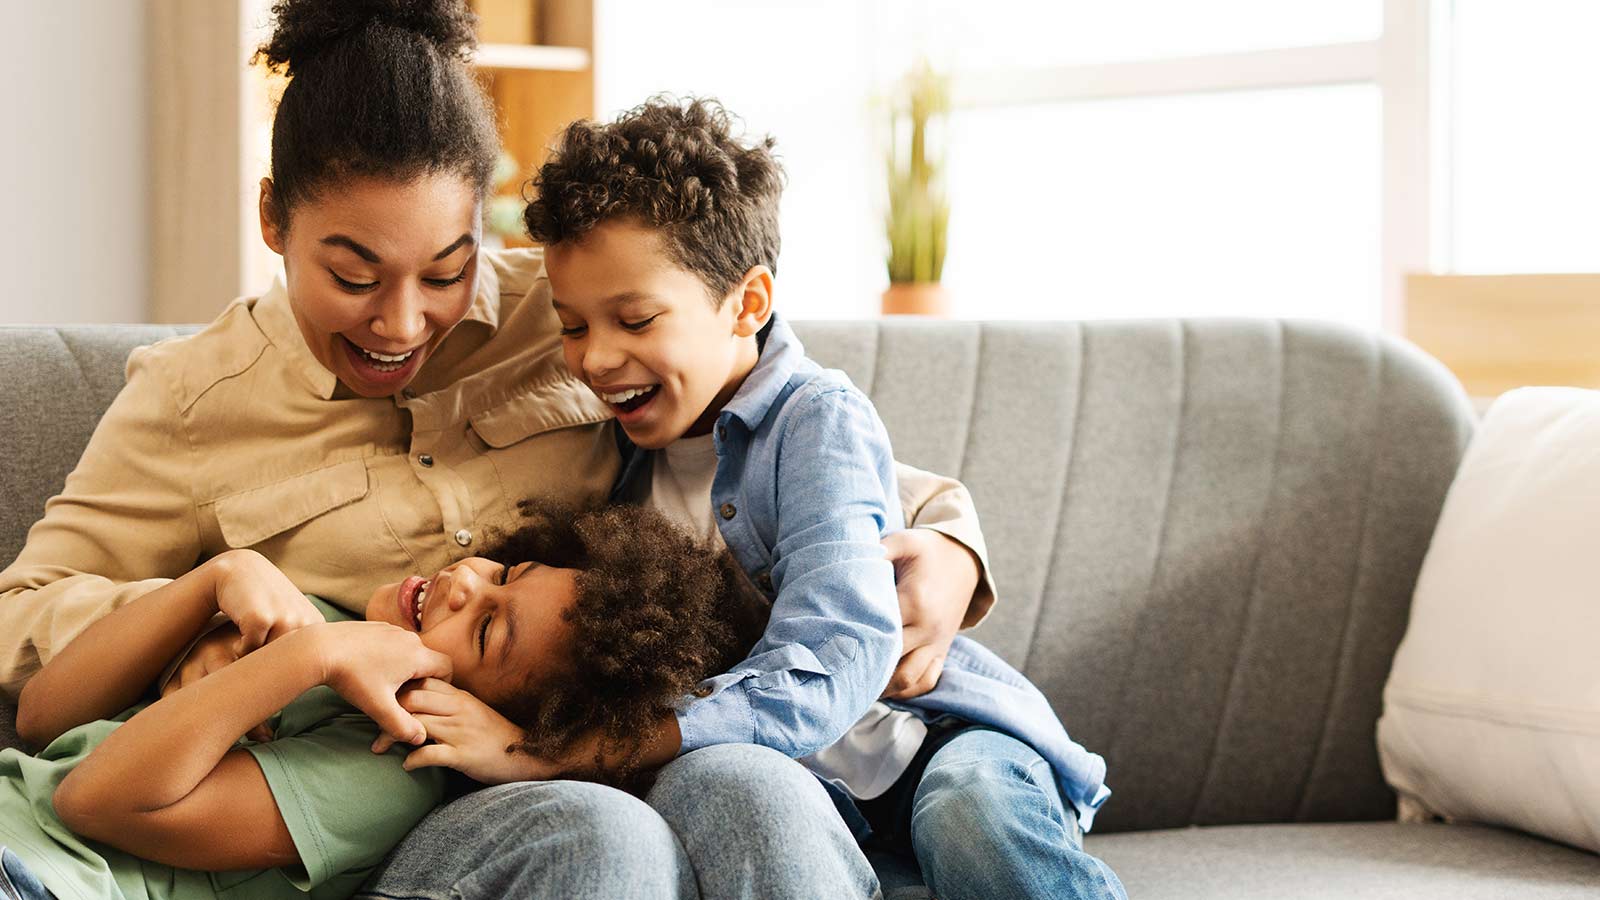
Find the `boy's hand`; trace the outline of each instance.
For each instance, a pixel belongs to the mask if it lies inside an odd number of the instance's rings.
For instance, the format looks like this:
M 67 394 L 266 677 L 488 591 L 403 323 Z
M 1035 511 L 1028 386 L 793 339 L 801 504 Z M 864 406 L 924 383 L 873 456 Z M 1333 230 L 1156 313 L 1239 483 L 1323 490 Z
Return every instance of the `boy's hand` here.
M 418 635 L 397 625 L 367 621 L 346 621 L 316 625 L 301 631 L 314 643 L 314 651 L 322 667 L 322 681 L 376 722 L 380 729 L 390 734 L 403 736 L 409 743 L 421 743 L 429 737 L 423 725 L 399 703 L 396 695 L 408 681 L 426 678 L 448 679 L 453 672 L 450 657 L 425 646 Z
M 235 655 L 242 656 L 294 630 L 324 621 L 323 617 L 300 590 L 271 562 L 257 552 L 246 550 L 233 550 L 218 556 L 209 563 L 215 573 L 215 599 L 217 608 L 237 626 L 239 633 Z
M 910 699 L 930 692 L 937 684 L 950 648 L 979 581 L 978 562 L 970 549 L 943 534 L 928 529 L 910 528 L 891 534 L 882 541 L 896 572 L 897 591 L 901 608 L 903 654 L 882 697 L 893 699 Z
M 398 698 L 400 705 L 420 722 L 430 742 L 411 752 L 403 763 L 407 770 L 430 766 L 444 766 L 454 769 L 483 784 L 496 784 L 553 777 L 544 765 L 526 754 L 507 749 L 523 740 L 522 730 L 474 695 L 439 679 L 428 678 L 401 691 Z M 398 741 L 386 730 L 371 747 L 375 753 L 384 753 Z
M 161 690 L 161 696 L 165 697 L 231 664 L 240 658 L 238 651 L 240 632 L 230 623 L 220 625 L 196 641 Z M 272 739 L 272 731 L 264 721 L 250 730 L 245 736 L 258 743 Z

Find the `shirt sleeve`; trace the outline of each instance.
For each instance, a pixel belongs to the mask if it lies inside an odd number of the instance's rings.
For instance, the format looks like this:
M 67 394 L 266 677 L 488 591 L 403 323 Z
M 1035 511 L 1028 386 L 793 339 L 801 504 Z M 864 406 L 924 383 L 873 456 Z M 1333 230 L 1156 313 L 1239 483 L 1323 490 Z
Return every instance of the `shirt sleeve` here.
M 349 877 L 358 883 L 366 871 L 377 864 L 443 797 L 445 772 L 434 766 L 407 773 L 402 762 L 410 748 L 402 744 L 379 756 L 369 749 L 378 734 L 377 726 L 359 713 L 338 716 L 288 738 L 245 746 L 259 764 L 300 857 L 302 866 L 283 870 L 297 888 L 307 892 L 334 879 Z
M 47 503 L 42 520 L 33 525 L 20 555 L 0 575 L 0 688 L 14 698 L 28 679 L 58 651 L 99 618 L 191 569 L 201 551 L 197 514 L 187 473 L 193 469 L 189 451 L 181 432 L 174 389 L 149 365 L 147 349 L 134 352 L 128 365 L 128 381 L 104 415 L 61 493 Z
M 974 627 L 986 617 L 996 601 L 997 595 L 990 570 L 985 539 L 980 528 L 976 508 L 966 487 L 956 479 L 921 470 L 897 461 L 896 468 L 900 502 L 906 516 L 906 526 L 934 530 L 965 546 L 975 555 L 979 566 L 979 579 L 961 625 L 963 629 Z
M 883 532 L 899 527 L 901 519 L 887 434 L 867 399 L 851 388 L 837 387 L 796 398 L 797 407 L 783 426 L 776 473 L 777 523 L 772 577 L 776 595 L 766 630 L 747 658 L 731 671 L 708 681 L 678 715 L 683 752 L 719 743 L 757 743 L 795 757 L 806 756 L 836 741 L 882 693 L 900 653 L 900 619 L 893 570 L 880 543 Z

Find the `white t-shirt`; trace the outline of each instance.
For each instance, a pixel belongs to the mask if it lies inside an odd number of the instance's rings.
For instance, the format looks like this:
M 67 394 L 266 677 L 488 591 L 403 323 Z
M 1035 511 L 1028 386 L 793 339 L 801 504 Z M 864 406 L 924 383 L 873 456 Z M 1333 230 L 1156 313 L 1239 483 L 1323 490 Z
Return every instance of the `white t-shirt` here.
M 926 724 L 910 712 L 893 709 L 880 700 L 837 742 L 798 762 L 859 800 L 870 800 L 885 793 L 908 767 L 927 734 Z M 725 547 L 714 515 L 711 494 L 718 461 L 712 435 L 681 438 L 666 447 L 654 460 L 648 504 L 704 540 L 713 540 L 718 547 Z

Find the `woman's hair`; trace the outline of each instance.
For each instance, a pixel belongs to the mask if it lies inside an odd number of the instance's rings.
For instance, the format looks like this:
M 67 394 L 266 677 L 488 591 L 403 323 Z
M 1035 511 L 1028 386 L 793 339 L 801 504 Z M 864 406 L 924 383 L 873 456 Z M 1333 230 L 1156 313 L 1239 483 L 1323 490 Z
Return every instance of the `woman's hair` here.
M 520 529 L 501 540 L 484 556 L 508 566 L 530 561 L 577 570 L 577 601 L 563 616 L 572 629 L 567 663 L 555 675 L 545 675 L 496 708 L 526 731 L 524 740 L 510 749 L 541 756 L 553 755 L 598 732 L 602 744 L 594 762 L 597 778 L 627 785 L 637 773 L 637 757 L 665 716 L 703 679 L 726 671 L 746 656 L 765 626 L 766 605 L 747 584 L 730 554 L 691 537 L 660 512 L 641 506 L 613 506 L 582 512 L 553 502 L 523 502 L 520 508 L 526 521 Z
M 525 209 L 524 222 L 533 240 L 547 245 L 580 239 L 595 227 L 614 218 L 632 218 L 661 233 L 668 251 L 678 264 L 699 277 L 717 305 L 752 267 L 763 264 L 775 273 L 780 247 L 778 213 L 784 173 L 772 151 L 775 141 L 770 137 L 748 142 L 735 132 L 735 118 L 715 100 L 658 96 L 606 125 L 583 119 L 568 126 L 532 184 L 537 194 Z
M 378 176 L 405 182 L 426 174 L 459 173 L 482 197 L 488 193 L 499 148 L 491 105 L 466 67 L 466 56 L 475 45 L 475 17 L 460 0 L 277 0 L 272 8 L 276 29 L 252 58 L 291 76 L 274 116 L 271 153 L 274 217 L 285 228 L 291 208 L 334 182 L 354 176 Z

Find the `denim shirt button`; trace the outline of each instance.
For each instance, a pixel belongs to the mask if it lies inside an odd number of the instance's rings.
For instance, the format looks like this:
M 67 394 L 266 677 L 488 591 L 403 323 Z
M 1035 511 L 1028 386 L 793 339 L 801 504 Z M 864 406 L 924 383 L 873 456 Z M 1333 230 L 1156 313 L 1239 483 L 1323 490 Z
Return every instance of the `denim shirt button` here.
M 717 436 L 720 441 L 727 441 L 727 429 L 725 425 L 719 425 L 717 428 Z
M 769 592 L 773 590 L 773 583 L 771 575 L 767 571 L 759 575 L 757 580 L 760 587 Z
M 695 697 L 704 699 L 712 694 L 713 690 L 710 685 L 702 684 L 694 689 L 692 692 Z
M 720 508 L 720 514 L 723 519 L 730 520 L 734 518 L 736 514 L 736 507 L 731 503 L 723 503 Z

